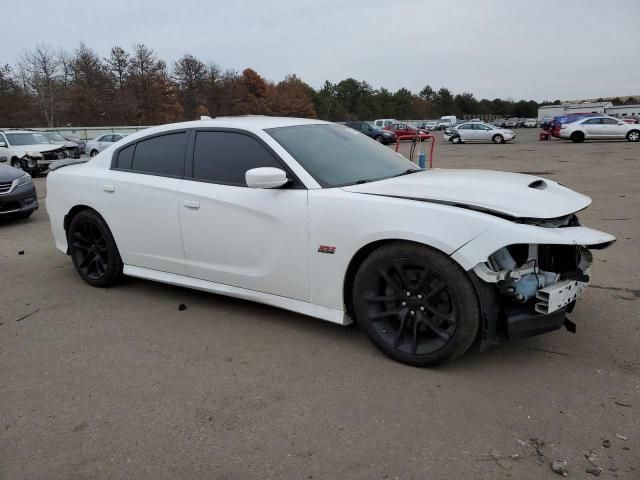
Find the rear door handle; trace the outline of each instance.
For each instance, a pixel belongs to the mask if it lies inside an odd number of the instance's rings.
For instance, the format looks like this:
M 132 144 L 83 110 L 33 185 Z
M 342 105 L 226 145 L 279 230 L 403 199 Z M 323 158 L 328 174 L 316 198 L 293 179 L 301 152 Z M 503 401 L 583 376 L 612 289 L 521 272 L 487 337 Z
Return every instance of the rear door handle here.
M 183 204 L 186 208 L 195 209 L 199 209 L 200 207 L 200 203 L 197 201 L 189 200 L 185 200 L 184 199 Z
M 109 193 L 115 192 L 115 186 L 113 185 L 108 184 L 104 184 L 103 183 L 102 188 L 105 192 L 111 192 Z

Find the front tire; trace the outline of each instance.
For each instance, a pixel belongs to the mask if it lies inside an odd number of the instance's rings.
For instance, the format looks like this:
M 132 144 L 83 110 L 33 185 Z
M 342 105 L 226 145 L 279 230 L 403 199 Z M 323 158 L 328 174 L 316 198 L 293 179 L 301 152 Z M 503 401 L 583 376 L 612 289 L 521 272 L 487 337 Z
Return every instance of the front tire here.
M 99 152 L 96 150 L 92 150 L 90 153 L 90 157 L 95 157 Z
M 628 141 L 634 142 L 638 142 L 640 139 L 640 130 L 632 130 L 628 132 L 626 137 Z
M 379 143 L 383 144 L 384 143 L 384 139 L 383 136 L 379 135 L 377 135 L 374 139 Z
M 100 287 L 106 287 L 116 284 L 122 276 L 123 264 L 114 239 L 105 221 L 95 212 L 91 210 L 83 210 L 72 219 L 68 232 L 69 249 L 73 264 L 84 281 L 93 286 Z
M 430 366 L 458 358 L 471 346 L 477 336 L 479 324 L 479 312 L 478 299 L 473 286 L 466 273 L 444 254 L 423 245 L 405 242 L 395 242 L 383 246 L 376 250 L 363 262 L 355 276 L 352 298 L 354 311 L 357 321 L 377 348 L 396 361 L 415 366 Z
M 15 158 L 13 158 L 10 163 L 11 166 L 19 169 L 24 170 L 23 166 L 19 159 Z
M 460 136 L 459 135 L 457 136 L 451 137 L 450 142 L 453 144 L 461 144 L 462 142 L 462 140 Z
M 504 138 L 502 135 L 498 134 L 497 134 L 492 137 L 492 142 L 495 144 L 500 144 L 504 143 Z
M 585 136 L 583 132 L 577 131 L 578 132 L 573 132 L 570 137 L 571 141 L 574 143 L 581 143 L 585 140 Z

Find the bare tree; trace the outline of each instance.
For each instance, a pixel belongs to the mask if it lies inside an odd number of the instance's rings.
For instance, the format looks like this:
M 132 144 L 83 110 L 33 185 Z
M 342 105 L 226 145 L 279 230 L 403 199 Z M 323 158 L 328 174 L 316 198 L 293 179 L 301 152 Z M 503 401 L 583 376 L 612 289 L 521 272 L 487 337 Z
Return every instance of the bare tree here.
M 32 50 L 24 52 L 20 65 L 25 75 L 26 83 L 30 89 L 34 92 L 43 111 L 46 122 L 48 126 L 54 126 L 54 119 L 55 111 L 57 106 L 56 102 L 58 94 L 62 86 L 62 77 L 61 66 L 59 57 L 50 46 L 43 44 L 39 44 Z
M 129 54 L 125 52 L 125 50 L 118 46 L 116 46 L 111 49 L 110 56 L 105 59 L 109 72 L 115 82 L 118 89 L 123 90 L 128 77 L 129 58 Z
M 181 102 L 184 109 L 185 118 L 189 119 L 193 119 L 199 106 L 205 106 L 204 94 L 206 86 L 207 73 L 207 67 L 199 60 L 193 56 L 186 54 L 174 64 L 174 70 L 173 77 L 177 85 Z

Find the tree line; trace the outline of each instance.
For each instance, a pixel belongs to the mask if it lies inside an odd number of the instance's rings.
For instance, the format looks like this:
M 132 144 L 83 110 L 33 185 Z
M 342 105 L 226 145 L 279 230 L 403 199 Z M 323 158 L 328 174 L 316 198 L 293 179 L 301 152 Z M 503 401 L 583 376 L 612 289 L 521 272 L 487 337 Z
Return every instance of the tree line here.
M 218 116 L 227 115 L 258 114 L 318 118 L 332 121 L 363 120 L 379 118 L 417 119 L 438 118 L 442 115 L 473 116 L 508 116 L 535 117 L 539 104 L 533 100 L 491 99 L 477 99 L 470 93 L 454 94 L 446 88 L 435 90 L 428 85 L 416 94 L 403 87 L 393 93 L 385 88 L 375 89 L 367 82 L 349 78 L 336 83 L 326 81 L 320 89 L 314 89 L 293 73 L 278 82 L 268 81 L 249 67 L 241 72 L 222 68 L 214 62 L 205 63 L 188 53 L 168 66 L 148 45 L 136 44 L 130 52 L 119 46 L 114 46 L 107 57 L 102 58 L 83 42 L 71 53 L 42 43 L 23 53 L 16 65 L 0 66 L 0 126 L 7 127 L 133 125 L 150 125 L 198 118 L 202 115 Z

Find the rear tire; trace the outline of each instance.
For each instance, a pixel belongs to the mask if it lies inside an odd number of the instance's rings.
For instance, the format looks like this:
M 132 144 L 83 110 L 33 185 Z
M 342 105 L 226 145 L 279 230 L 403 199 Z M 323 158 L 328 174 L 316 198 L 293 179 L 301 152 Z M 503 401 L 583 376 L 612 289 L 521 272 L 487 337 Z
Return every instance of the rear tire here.
M 640 130 L 632 130 L 628 132 L 626 137 L 628 141 L 634 142 L 638 142 L 640 139 Z
M 385 245 L 374 251 L 362 264 L 356 273 L 353 289 L 353 307 L 357 321 L 377 348 L 396 361 L 415 366 L 430 366 L 458 358 L 471 346 L 477 337 L 480 315 L 477 295 L 471 282 L 466 273 L 443 253 L 422 245 L 406 242 L 394 242 Z
M 497 134 L 492 137 L 492 142 L 495 144 L 500 144 L 504 143 L 504 138 L 502 135 L 498 134 Z
M 583 132 L 577 131 L 578 132 L 573 132 L 570 137 L 571 141 L 575 143 L 581 143 L 585 140 L 585 136 Z
M 114 239 L 106 223 L 94 210 L 83 210 L 73 217 L 68 230 L 68 241 L 70 254 L 75 268 L 86 283 L 96 287 L 107 287 L 118 283 L 122 276 L 123 264 Z

